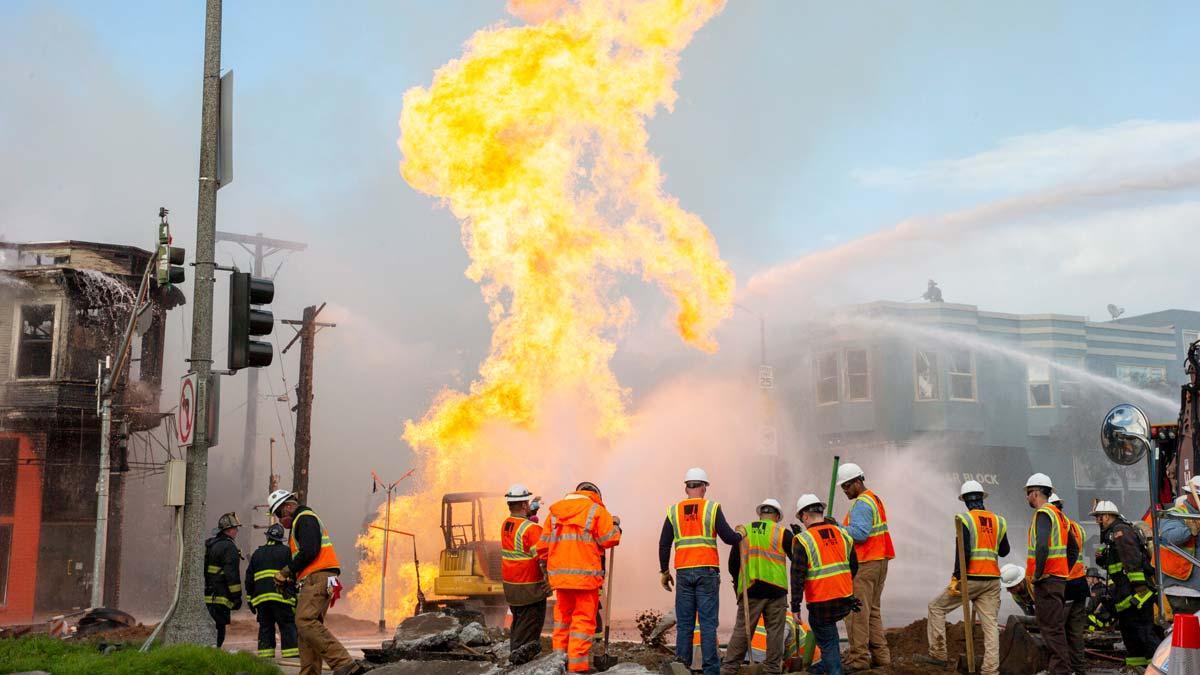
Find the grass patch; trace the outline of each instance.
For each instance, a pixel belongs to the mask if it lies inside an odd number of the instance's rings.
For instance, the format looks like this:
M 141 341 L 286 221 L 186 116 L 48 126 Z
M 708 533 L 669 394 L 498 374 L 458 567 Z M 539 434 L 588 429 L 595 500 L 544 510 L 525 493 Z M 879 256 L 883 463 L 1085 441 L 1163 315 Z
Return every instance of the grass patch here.
M 63 641 L 43 636 L 0 640 L 0 672 L 15 672 L 31 670 L 43 670 L 58 675 L 156 675 L 160 673 L 170 673 L 206 675 L 234 675 L 238 673 L 249 673 L 253 675 L 278 675 L 282 671 L 272 663 L 246 653 L 231 654 L 215 648 L 193 645 L 156 646 L 146 653 L 137 652 L 137 644 L 129 644 L 109 654 L 102 654 L 94 644 Z

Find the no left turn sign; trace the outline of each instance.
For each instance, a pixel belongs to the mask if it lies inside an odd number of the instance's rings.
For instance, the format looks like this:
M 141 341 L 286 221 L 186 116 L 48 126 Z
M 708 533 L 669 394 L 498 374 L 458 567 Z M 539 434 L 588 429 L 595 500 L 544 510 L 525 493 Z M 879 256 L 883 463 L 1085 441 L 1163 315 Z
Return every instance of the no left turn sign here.
M 176 427 L 178 444 L 183 447 L 190 447 L 194 441 L 194 435 L 196 415 L 197 386 L 198 378 L 197 373 L 190 373 L 181 378 L 180 392 L 176 422 Z

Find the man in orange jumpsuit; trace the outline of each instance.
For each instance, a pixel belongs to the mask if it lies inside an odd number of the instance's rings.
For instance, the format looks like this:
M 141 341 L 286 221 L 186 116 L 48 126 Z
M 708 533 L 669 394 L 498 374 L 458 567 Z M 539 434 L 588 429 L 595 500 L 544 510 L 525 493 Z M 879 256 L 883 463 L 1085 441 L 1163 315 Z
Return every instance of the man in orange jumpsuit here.
M 604 551 L 618 545 L 621 537 L 620 518 L 611 515 L 604 505 L 599 488 L 585 480 L 551 508 L 537 553 L 546 561 L 547 577 L 556 597 L 552 644 L 555 651 L 566 655 L 569 672 L 588 672 L 590 667 L 589 660 L 595 630 L 600 588 L 604 580 Z

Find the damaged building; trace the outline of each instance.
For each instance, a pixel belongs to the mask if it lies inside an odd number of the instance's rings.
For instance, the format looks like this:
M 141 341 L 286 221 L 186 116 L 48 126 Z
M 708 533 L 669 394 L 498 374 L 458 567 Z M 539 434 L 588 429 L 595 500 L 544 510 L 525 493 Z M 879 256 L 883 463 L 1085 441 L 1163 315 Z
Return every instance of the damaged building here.
M 91 598 L 101 423 L 97 410 L 97 380 L 105 358 L 115 359 L 144 272 L 154 254 L 136 247 L 73 241 L 0 245 L 0 458 L 0 624 L 31 622 L 89 606 Z M 104 605 L 117 606 L 119 594 L 123 492 L 130 463 L 125 442 L 129 435 L 158 426 L 165 325 L 164 292 L 152 287 L 149 306 L 139 315 L 128 362 L 120 373 L 114 403 L 108 542 Z

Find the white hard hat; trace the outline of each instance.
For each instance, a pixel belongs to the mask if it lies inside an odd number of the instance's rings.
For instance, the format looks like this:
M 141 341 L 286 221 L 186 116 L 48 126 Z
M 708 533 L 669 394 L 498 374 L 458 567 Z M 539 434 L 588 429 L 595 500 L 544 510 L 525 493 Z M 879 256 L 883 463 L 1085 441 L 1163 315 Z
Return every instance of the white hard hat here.
M 1006 589 L 1016 586 L 1024 580 L 1025 574 L 1025 570 L 1020 566 L 1012 563 L 1003 565 L 1000 572 L 1000 578 L 1002 586 Z
M 1098 501 L 1089 515 L 1093 516 L 1105 514 L 1117 516 L 1120 516 L 1120 512 L 1115 503 L 1109 500 Z
M 1200 475 L 1193 476 L 1183 487 L 1182 490 L 1189 493 L 1196 492 L 1197 488 L 1200 487 Z
M 268 505 L 269 513 L 273 515 L 275 514 L 279 506 L 281 505 L 289 499 L 295 497 L 295 494 L 289 491 L 280 489 L 269 494 L 268 501 Z
M 1035 473 L 1030 476 L 1025 485 L 1026 489 L 1033 487 L 1043 487 L 1053 490 L 1053 485 L 1050 477 L 1042 473 Z
M 1056 493 L 1052 493 L 1048 499 L 1048 502 L 1052 504 L 1062 501 L 1060 497 Z
M 532 493 L 522 484 L 517 483 L 510 486 L 507 493 L 504 496 L 507 503 L 516 503 L 530 501 L 533 497 Z
M 985 499 L 988 495 L 979 482 L 974 480 L 968 480 L 961 485 L 960 492 L 960 499 L 965 500 L 966 495 L 976 493 L 981 494 Z
M 837 474 L 837 482 L 839 486 L 847 482 L 857 478 L 865 478 L 865 475 L 861 468 L 855 463 L 840 464 Z
M 797 514 L 814 505 L 820 505 L 823 509 L 826 504 L 822 501 L 814 494 L 809 493 L 803 495 L 798 499 L 796 509 Z
M 756 513 L 761 513 L 761 511 L 764 507 L 768 507 L 772 508 L 781 515 L 783 514 L 782 508 L 779 502 L 773 498 L 767 498 L 762 501 L 756 509 Z
M 709 480 L 706 472 L 702 468 L 694 467 L 686 471 L 684 483 L 691 482 L 702 482 L 709 485 Z

